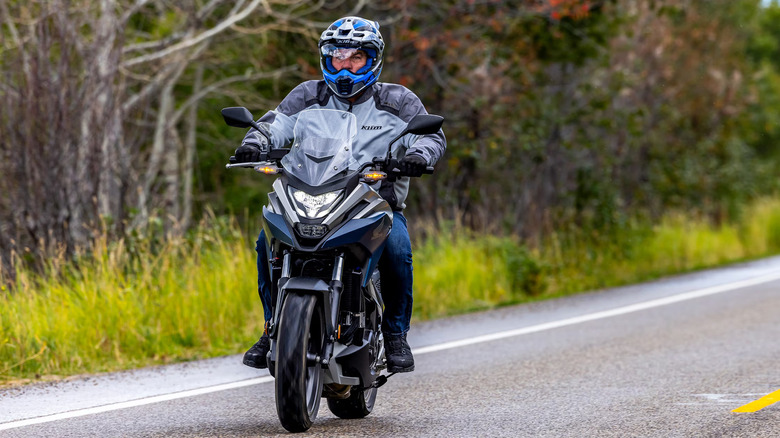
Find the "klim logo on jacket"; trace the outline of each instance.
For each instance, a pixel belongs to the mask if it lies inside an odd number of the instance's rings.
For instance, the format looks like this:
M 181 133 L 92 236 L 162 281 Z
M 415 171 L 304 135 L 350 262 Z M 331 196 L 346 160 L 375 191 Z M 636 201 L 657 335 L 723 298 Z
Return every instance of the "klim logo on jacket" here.
M 378 130 L 382 129 L 382 126 L 374 125 L 363 125 L 361 129 L 364 130 Z

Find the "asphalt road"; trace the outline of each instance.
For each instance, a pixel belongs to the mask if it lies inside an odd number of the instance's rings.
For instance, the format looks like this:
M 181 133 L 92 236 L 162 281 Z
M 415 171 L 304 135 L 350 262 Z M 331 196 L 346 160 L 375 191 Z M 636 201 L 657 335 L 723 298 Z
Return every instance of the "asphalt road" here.
M 778 362 L 780 356 L 780 257 L 727 268 L 696 273 L 650 283 L 413 325 L 409 338 L 415 352 L 416 372 L 393 376 L 380 391 L 374 412 L 363 420 L 341 420 L 331 415 L 324 402 L 313 428 L 303 436 L 473 437 L 478 436 L 537 437 L 630 436 L 691 437 L 708 436 L 780 437 L 780 402 L 751 413 L 735 413 L 731 411 L 780 389 Z M 207 361 L 114 374 L 73 379 L 65 382 L 0 391 L 0 437 L 83 436 L 152 437 L 175 436 L 220 437 L 289 435 L 277 422 L 272 384 L 266 372 L 242 367 L 239 355 Z

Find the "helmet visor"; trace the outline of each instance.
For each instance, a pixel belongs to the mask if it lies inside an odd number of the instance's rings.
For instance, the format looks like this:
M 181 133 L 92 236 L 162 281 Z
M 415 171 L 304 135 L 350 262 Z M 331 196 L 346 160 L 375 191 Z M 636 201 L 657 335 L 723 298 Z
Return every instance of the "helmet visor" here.
M 331 73 L 336 73 L 340 70 L 333 65 L 333 60 L 344 61 L 350 59 L 359 52 L 362 52 L 366 58 L 366 65 L 360 69 L 359 73 L 363 72 L 373 65 L 371 53 L 364 49 L 360 48 L 339 46 L 332 44 L 326 44 L 321 47 L 320 50 L 323 62 L 323 66 Z
M 321 52 L 322 56 L 333 57 L 340 60 L 346 60 L 362 49 L 351 47 L 347 47 L 339 46 L 332 44 L 326 44 L 321 47 Z

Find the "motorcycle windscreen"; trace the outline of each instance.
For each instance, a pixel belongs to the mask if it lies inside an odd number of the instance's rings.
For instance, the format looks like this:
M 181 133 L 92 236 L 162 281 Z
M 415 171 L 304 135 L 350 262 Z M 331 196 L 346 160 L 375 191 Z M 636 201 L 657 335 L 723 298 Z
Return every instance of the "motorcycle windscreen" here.
M 357 123 L 355 115 L 344 111 L 324 109 L 302 111 L 298 116 L 294 130 L 294 140 L 290 152 L 280 161 L 285 171 L 310 186 L 319 186 L 345 171 L 358 169 L 358 163 L 353 154 L 352 142 L 357 132 Z

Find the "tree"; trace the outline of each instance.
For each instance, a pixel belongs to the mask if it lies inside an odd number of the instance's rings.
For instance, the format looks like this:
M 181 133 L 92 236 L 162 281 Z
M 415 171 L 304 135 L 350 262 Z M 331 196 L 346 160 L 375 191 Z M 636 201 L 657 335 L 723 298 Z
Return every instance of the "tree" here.
M 266 80 L 300 68 L 295 64 L 265 63 L 259 68 L 243 61 L 242 70 L 216 76 L 209 74 L 209 67 L 223 74 L 218 63 L 228 54 L 241 57 L 230 47 L 250 33 L 271 41 L 277 34 L 314 32 L 322 26 L 307 19 L 322 6 L 299 2 L 258 0 L 160 1 L 138 0 L 65 1 L 47 0 L 24 2 L 0 0 L 2 27 L 0 33 L 2 77 L 0 88 L 3 108 L 0 117 L 0 188 L 4 194 L 0 202 L 0 254 L 7 267 L 12 253 L 63 250 L 71 252 L 80 247 L 88 247 L 94 232 L 121 233 L 125 226 L 144 227 L 152 214 L 164 218 L 167 232 L 180 232 L 189 222 L 192 211 L 192 189 L 196 122 L 191 118 L 202 98 L 234 83 Z M 251 53 L 262 60 L 268 51 L 254 49 Z M 252 44 L 242 41 L 243 49 Z

